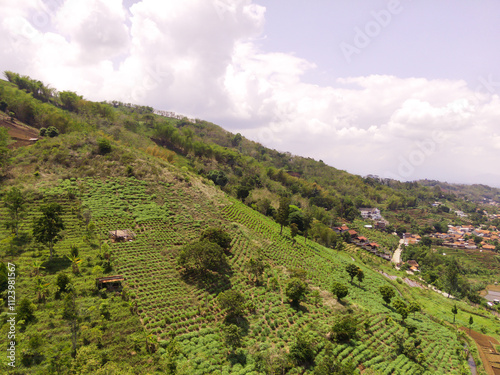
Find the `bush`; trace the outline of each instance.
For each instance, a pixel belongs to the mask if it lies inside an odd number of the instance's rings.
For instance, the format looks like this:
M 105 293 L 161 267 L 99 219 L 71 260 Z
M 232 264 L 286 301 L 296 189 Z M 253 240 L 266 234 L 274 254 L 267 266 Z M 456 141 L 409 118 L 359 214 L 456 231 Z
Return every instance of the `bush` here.
M 67 292 L 70 281 L 70 279 L 68 275 L 64 273 L 59 273 L 57 277 L 56 284 L 58 287 L 60 292 Z
M 347 342 L 357 337 L 357 327 L 358 323 L 357 319 L 349 315 L 345 316 L 335 323 L 332 328 L 332 337 L 334 341 L 339 342 Z
M 221 228 L 212 228 L 214 227 L 206 229 L 200 236 L 200 241 L 205 240 L 219 245 L 222 249 L 227 250 L 229 249 L 232 240 L 230 235 Z
M 228 177 L 227 176 L 223 171 L 213 170 L 208 174 L 208 178 L 214 182 L 217 185 L 222 187 L 226 185 L 228 181 Z
M 287 298 L 291 300 L 292 304 L 298 305 L 305 295 L 307 291 L 307 286 L 305 282 L 298 278 L 293 278 L 289 280 L 286 286 L 285 293 Z
M 112 147 L 110 141 L 104 138 L 102 138 L 97 141 L 98 145 L 99 153 L 103 155 L 108 153 L 112 151 Z
M 51 126 L 47 128 L 46 134 L 50 137 L 52 138 L 58 136 L 59 134 L 59 133 L 58 129 L 53 126 Z
M 225 310 L 228 316 L 238 316 L 244 314 L 245 304 L 245 298 L 241 292 L 232 289 L 221 293 L 217 297 L 217 301 L 221 309 Z
M 332 293 L 336 296 L 338 301 L 347 296 L 348 292 L 348 287 L 340 283 L 336 282 L 335 281 L 332 285 Z
M 43 127 L 39 129 L 39 135 L 42 137 L 46 135 L 47 129 Z
M 312 339 L 308 333 L 299 332 L 294 343 L 290 347 L 290 356 L 292 360 L 295 364 L 311 363 L 314 360 L 316 352 L 314 343 Z
M 17 309 L 17 320 L 19 321 L 23 321 L 26 323 L 28 323 L 35 320 L 34 311 L 35 313 L 36 307 L 29 299 L 25 298 L 23 298 L 20 302 Z

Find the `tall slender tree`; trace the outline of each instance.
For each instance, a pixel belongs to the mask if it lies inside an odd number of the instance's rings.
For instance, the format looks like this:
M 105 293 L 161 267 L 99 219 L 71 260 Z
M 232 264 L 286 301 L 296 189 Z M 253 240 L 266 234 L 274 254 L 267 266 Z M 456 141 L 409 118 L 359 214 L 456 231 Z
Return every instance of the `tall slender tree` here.
M 49 246 L 50 254 L 51 261 L 53 257 L 53 245 L 61 238 L 60 231 L 64 229 L 63 221 L 61 216 L 62 210 L 61 206 L 56 203 L 51 203 L 41 208 L 42 216 L 34 220 L 33 229 L 33 236 L 37 242 L 39 242 Z
M 281 226 L 280 232 L 280 236 L 282 234 L 283 226 L 287 224 L 289 214 L 290 198 L 286 197 L 282 197 L 280 200 L 279 208 L 278 208 L 276 220 Z
M 18 236 L 19 226 L 21 220 L 23 216 L 24 207 L 25 203 L 25 199 L 22 191 L 16 187 L 12 187 L 10 191 L 8 191 L 4 198 L 4 204 L 8 211 L 11 220 L 7 220 L 5 223 L 6 228 L 12 230 L 16 237 Z

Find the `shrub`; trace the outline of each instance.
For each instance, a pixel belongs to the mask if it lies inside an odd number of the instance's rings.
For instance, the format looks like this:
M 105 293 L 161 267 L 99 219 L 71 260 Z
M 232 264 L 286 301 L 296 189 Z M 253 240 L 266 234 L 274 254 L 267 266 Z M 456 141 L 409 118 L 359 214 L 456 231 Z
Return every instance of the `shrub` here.
M 339 301 L 346 296 L 347 296 L 348 292 L 348 287 L 340 283 L 336 282 L 335 281 L 332 285 L 332 293 L 336 296 L 338 301 Z
M 307 286 L 305 282 L 298 278 L 293 278 L 289 280 L 286 286 L 285 293 L 287 298 L 291 300 L 292 304 L 298 305 L 305 295 L 307 291 Z
M 297 364 L 308 363 L 312 362 L 314 360 L 316 352 L 314 343 L 311 337 L 307 333 L 301 332 L 297 336 L 295 341 L 290 347 L 290 356 L 293 362 Z
M 242 315 L 244 311 L 245 307 L 245 298 L 241 292 L 232 289 L 226 291 L 219 294 L 217 298 L 218 303 L 222 310 L 226 310 L 228 316 L 235 316 Z
M 68 275 L 64 273 L 60 273 L 57 277 L 56 284 L 58 287 L 60 292 L 67 292 L 70 281 L 70 279 Z
M 99 153 L 103 155 L 108 153 L 112 151 L 112 147 L 110 142 L 109 140 L 104 138 L 101 138 L 97 141 L 98 145 Z
M 42 137 L 46 135 L 47 129 L 43 127 L 39 129 L 39 135 Z
M 59 133 L 58 129 L 53 126 L 51 126 L 47 128 L 46 134 L 50 137 L 52 138 L 58 136 L 59 134 Z
M 332 326 L 332 337 L 334 341 L 339 342 L 347 342 L 357 337 L 357 327 L 358 323 L 357 319 L 349 315 L 343 317 Z
M 219 245 L 222 249 L 227 250 L 229 249 L 232 240 L 230 235 L 221 228 L 216 228 L 212 227 L 207 229 L 202 233 L 200 237 L 200 241 L 206 240 Z

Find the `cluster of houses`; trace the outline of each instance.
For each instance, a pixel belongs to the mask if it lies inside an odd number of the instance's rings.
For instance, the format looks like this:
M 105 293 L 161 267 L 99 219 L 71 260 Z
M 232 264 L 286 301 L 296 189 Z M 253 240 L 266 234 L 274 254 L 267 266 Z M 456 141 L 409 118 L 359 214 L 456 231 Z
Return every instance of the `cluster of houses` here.
M 473 249 L 482 248 L 480 249 L 495 251 L 496 247 L 489 242 L 500 241 L 500 234 L 497 228 L 493 226 L 491 226 L 487 229 L 476 228 L 471 225 L 454 226 L 448 225 L 448 233 L 434 233 L 429 235 L 429 237 L 442 240 L 442 246 L 454 248 Z M 404 239 L 404 245 L 414 244 L 419 243 L 422 237 L 417 234 L 405 234 Z M 481 237 L 482 241 L 479 243 L 474 242 L 474 237 Z
M 377 208 L 359 208 L 359 211 L 363 219 L 367 219 L 375 221 L 374 226 L 375 229 L 384 230 L 388 224 L 388 221 L 387 221 L 383 218 L 379 209 Z
M 380 245 L 375 242 L 371 242 L 367 238 L 363 236 L 359 236 L 356 231 L 347 227 L 344 223 L 341 227 L 337 227 L 333 228 L 334 232 L 341 234 L 348 233 L 350 236 L 351 242 L 356 245 L 384 259 L 389 261 L 391 260 L 391 256 L 380 250 Z

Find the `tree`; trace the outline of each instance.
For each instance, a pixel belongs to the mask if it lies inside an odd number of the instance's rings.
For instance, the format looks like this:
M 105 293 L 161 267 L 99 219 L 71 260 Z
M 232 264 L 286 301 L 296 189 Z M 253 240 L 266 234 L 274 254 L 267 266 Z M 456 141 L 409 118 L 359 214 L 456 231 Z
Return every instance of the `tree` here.
M 49 288 L 50 283 L 44 283 L 42 279 L 39 277 L 36 278 L 35 290 L 37 295 L 38 303 L 40 303 L 45 302 L 45 301 L 49 294 Z
M 305 222 L 305 216 L 303 212 L 298 207 L 294 206 L 290 206 L 290 213 L 288 219 L 288 220 L 290 224 L 294 224 L 297 226 L 297 230 L 303 232 L 305 228 L 304 220 Z M 296 208 L 293 211 L 292 208 Z
M 413 313 L 415 318 L 415 313 L 421 311 L 421 306 L 416 302 L 413 301 L 409 303 L 408 307 L 408 311 L 409 313 Z
M 8 289 L 8 276 L 9 270 L 6 264 L 0 261 L 0 293 L 1 293 Z
M 299 332 L 296 336 L 295 340 L 290 347 L 289 352 L 291 358 L 296 365 L 299 365 L 307 363 L 312 363 L 315 357 L 316 352 L 314 342 L 311 336 L 306 332 Z
M 397 312 L 401 315 L 403 322 L 407 318 L 408 314 L 408 308 L 405 302 L 400 299 L 398 299 L 393 302 L 393 306 Z
M 304 225 L 303 233 L 304 231 L 304 243 L 306 243 L 309 231 L 310 227 L 311 228 L 314 218 L 312 214 L 312 213 L 309 212 L 304 215 L 303 225 Z
M 22 191 L 15 187 L 12 187 L 7 193 L 4 197 L 4 204 L 8 211 L 10 219 L 5 222 L 5 227 L 12 230 L 16 237 L 18 236 L 19 224 L 23 216 L 25 200 L 24 196 Z
M 292 305 L 299 306 L 300 302 L 304 297 L 307 291 L 307 286 L 305 282 L 300 279 L 295 277 L 290 279 L 287 284 L 285 290 L 285 294 L 289 300 L 291 300 Z
M 345 244 L 343 240 L 339 238 L 336 244 L 335 248 L 337 252 L 342 251 L 345 249 Z
M 452 308 L 452 310 L 451 310 L 453 314 L 453 324 L 455 323 L 455 319 L 457 312 L 458 314 L 458 309 L 456 305 L 456 303 Z
M 248 197 L 250 193 L 251 189 L 251 187 L 244 185 L 239 185 L 236 190 L 236 197 L 242 201 Z
M 346 268 L 347 273 L 348 273 L 351 278 L 351 283 L 353 282 L 354 276 L 355 278 L 358 274 L 360 270 L 359 267 L 352 263 L 346 266 Z
M 469 335 L 471 332 L 471 328 L 474 322 L 473 318 L 471 315 L 469 318 Z
M 298 233 L 299 230 L 297 224 L 293 223 L 290 224 L 291 237 L 294 242 L 295 242 L 295 238 Z
M 72 271 L 74 274 L 78 274 L 80 273 L 79 266 L 78 266 L 82 261 L 83 260 L 77 257 L 78 256 L 71 255 L 69 256 L 65 256 L 71 261 L 72 265 Z
M 226 174 L 222 171 L 214 170 L 208 174 L 208 178 L 214 182 L 216 186 L 217 185 L 223 187 L 227 184 L 228 180 L 228 178 Z
M 361 283 L 364 279 L 365 276 L 363 271 L 359 268 L 358 267 L 358 272 L 356 276 L 358 280 L 359 283 Z
M 351 340 L 356 338 L 357 334 L 357 328 L 358 322 L 356 318 L 351 315 L 345 315 L 332 326 L 332 337 L 334 341 L 339 342 L 347 342 Z
M 69 323 L 72 336 L 72 351 L 74 357 L 76 354 L 77 339 L 77 335 L 79 330 L 78 318 L 79 316 L 76 304 L 76 297 L 75 293 L 69 293 L 65 298 L 64 303 L 62 317 L 65 320 Z
M 74 112 L 78 112 L 78 108 L 81 101 L 82 101 L 83 97 L 78 95 L 74 92 L 68 91 L 63 91 L 59 93 L 59 97 L 61 101 L 63 108 L 63 109 Z
M 228 346 L 233 350 L 237 348 L 242 346 L 241 342 L 242 338 L 242 329 L 238 326 L 234 324 L 224 325 L 223 330 L 223 332 L 222 330 L 224 343 Z
M 241 134 L 239 133 L 238 133 L 232 137 L 231 142 L 231 143 L 233 147 L 238 147 L 240 144 L 243 138 Z
M 458 265 L 455 260 L 450 260 L 446 268 L 445 277 L 445 283 L 448 293 L 448 297 L 449 299 L 451 293 L 454 293 L 457 289 L 459 280 Z
M 56 284 L 58 287 L 58 291 L 64 293 L 69 291 L 70 287 L 70 279 L 68 275 L 64 273 L 60 273 L 57 275 Z
M 62 209 L 60 205 L 56 203 L 51 203 L 41 208 L 42 216 L 34 220 L 33 229 L 33 236 L 37 242 L 39 242 L 49 246 L 50 254 L 51 261 L 53 257 L 53 246 L 61 237 L 59 233 L 64 229 L 64 225 L 61 216 Z
M 98 146 L 98 150 L 101 155 L 104 155 L 112 151 L 112 148 L 111 143 L 108 139 L 104 138 L 101 138 L 97 140 Z
M 217 297 L 217 301 L 221 309 L 225 310 L 226 314 L 226 317 L 237 317 L 243 315 L 245 308 L 245 297 L 241 292 L 231 289 L 220 293 Z
M 223 271 L 227 266 L 227 261 L 223 249 L 218 244 L 205 240 L 186 245 L 181 250 L 177 259 L 178 265 L 187 269 L 188 270 L 200 271 L 205 272 L 209 270 L 219 272 Z
M 385 303 L 388 304 L 390 304 L 392 298 L 395 296 L 395 292 L 393 288 L 388 285 L 384 285 L 379 288 L 379 290 Z
M 200 237 L 200 241 L 206 240 L 216 244 L 220 246 L 224 250 L 229 250 L 231 243 L 232 239 L 230 235 L 225 231 L 221 228 L 210 227 L 203 231 Z
M 276 221 L 280 224 L 281 228 L 280 231 L 280 235 L 282 234 L 283 226 L 287 224 L 288 220 L 289 212 L 290 198 L 286 197 L 282 197 L 280 200 L 279 207 L 276 216 Z
M 17 307 L 17 321 L 24 321 L 26 324 L 35 320 L 35 316 L 34 313 L 36 309 L 36 307 L 29 299 L 25 298 L 23 298 Z
M 246 269 L 252 278 L 252 281 L 256 284 L 254 285 L 259 285 L 261 282 L 263 273 L 266 266 L 261 257 L 257 256 L 256 258 L 253 257 L 247 262 Z
M 331 289 L 333 294 L 336 296 L 338 301 L 340 301 L 340 300 L 348 295 L 348 287 L 338 282 L 334 282 Z

